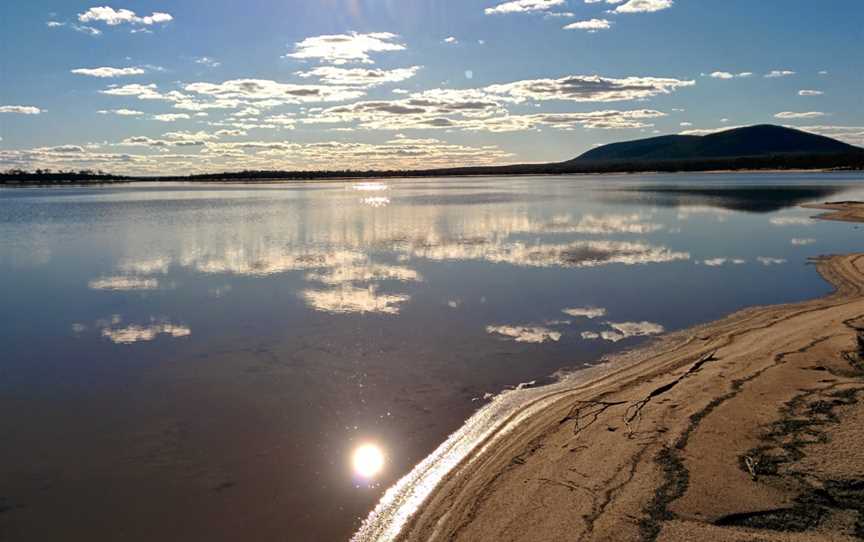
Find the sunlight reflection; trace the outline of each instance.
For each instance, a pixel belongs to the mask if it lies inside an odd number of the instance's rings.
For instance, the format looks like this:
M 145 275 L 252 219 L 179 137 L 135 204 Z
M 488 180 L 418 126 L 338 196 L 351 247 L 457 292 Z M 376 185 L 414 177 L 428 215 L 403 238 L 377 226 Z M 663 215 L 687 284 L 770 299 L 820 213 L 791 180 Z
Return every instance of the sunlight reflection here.
M 352 467 L 355 474 L 367 480 L 372 479 L 378 475 L 383 470 L 385 463 L 385 456 L 383 450 L 375 444 L 368 443 L 360 446 L 355 449 L 352 454 Z

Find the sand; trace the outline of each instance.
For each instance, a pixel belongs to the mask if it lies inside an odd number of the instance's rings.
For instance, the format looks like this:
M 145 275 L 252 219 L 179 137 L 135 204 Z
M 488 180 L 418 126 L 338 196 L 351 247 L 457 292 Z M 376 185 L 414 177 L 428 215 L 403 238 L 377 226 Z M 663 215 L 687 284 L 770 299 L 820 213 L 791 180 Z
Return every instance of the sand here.
M 555 400 L 497 438 L 491 437 L 438 484 L 398 537 L 404 540 L 545 540 L 774 541 L 859 540 L 864 538 L 864 373 L 857 326 L 864 328 L 864 253 L 820 258 L 813 263 L 836 290 L 830 296 L 800 303 L 746 309 L 712 323 L 669 335 L 649 346 L 620 356 L 611 372 L 557 394 Z M 830 212 L 819 218 L 864 221 L 864 203 L 840 202 L 816 207 Z

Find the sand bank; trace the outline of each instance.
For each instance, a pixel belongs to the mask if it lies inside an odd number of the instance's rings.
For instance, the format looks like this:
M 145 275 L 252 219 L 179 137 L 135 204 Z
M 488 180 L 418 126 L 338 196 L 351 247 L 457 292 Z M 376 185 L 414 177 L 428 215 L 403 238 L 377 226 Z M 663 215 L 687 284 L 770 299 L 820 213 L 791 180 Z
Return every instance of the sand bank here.
M 836 290 L 827 297 L 799 303 L 746 309 L 715 322 L 669 335 L 647 347 L 617 357 L 602 374 L 524 403 L 523 412 L 515 411 L 437 479 L 414 514 L 379 508 L 358 535 L 358 539 L 443 540 L 698 540 L 702 542 L 738 540 L 860 540 L 864 533 L 864 367 L 859 359 L 858 325 L 864 329 L 864 254 L 825 257 L 812 262 Z M 842 202 L 817 207 L 831 212 L 823 218 L 864 221 L 864 204 Z

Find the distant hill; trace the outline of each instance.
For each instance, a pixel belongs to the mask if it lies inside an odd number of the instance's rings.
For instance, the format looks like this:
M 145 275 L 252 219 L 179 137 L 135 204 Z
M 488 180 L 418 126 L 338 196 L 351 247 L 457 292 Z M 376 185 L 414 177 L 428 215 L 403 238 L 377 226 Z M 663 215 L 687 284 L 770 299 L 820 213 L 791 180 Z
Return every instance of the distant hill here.
M 775 125 L 757 125 L 755 126 L 732 129 L 704 136 L 684 135 L 673 135 L 609 144 L 591 150 L 568 162 L 574 164 L 590 162 L 627 161 L 709 160 L 748 157 L 764 157 L 778 155 L 799 155 L 838 154 L 862 152 L 860 148 L 823 136 Z

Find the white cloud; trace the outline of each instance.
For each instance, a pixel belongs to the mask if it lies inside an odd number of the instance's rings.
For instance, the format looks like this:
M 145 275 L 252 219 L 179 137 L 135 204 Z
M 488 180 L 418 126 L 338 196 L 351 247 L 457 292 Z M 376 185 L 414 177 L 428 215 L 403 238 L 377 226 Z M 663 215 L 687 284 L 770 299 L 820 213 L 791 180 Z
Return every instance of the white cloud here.
M 194 62 L 211 68 L 215 68 L 221 66 L 221 62 L 218 61 L 213 58 L 206 56 L 201 57 L 194 58 Z
M 540 344 L 549 341 L 558 342 L 562 336 L 562 333 L 540 326 L 507 326 L 509 325 L 493 326 L 486 326 L 487 333 L 491 334 L 495 334 L 511 338 L 518 342 Z
M 781 216 L 777 217 L 772 217 L 769 221 L 772 225 L 779 226 L 802 225 L 813 225 L 815 222 L 811 218 L 794 216 Z
M 116 10 L 108 6 L 92 7 L 85 12 L 78 15 L 78 20 L 83 23 L 89 23 L 100 22 L 111 26 L 115 26 L 125 24 L 150 26 L 151 25 L 170 22 L 174 19 L 170 14 L 162 12 L 154 12 L 148 16 L 140 17 L 133 11 L 126 9 L 122 9 Z
M 774 115 L 775 118 L 780 119 L 806 119 L 817 118 L 822 117 L 827 115 L 823 112 L 812 111 L 808 112 L 792 112 L 786 111 L 784 112 L 780 112 Z
M 159 287 L 159 283 L 157 279 L 149 278 L 142 278 L 127 276 L 118 276 L 114 277 L 107 277 L 93 280 L 88 283 L 89 289 L 96 290 L 121 291 L 154 290 Z
M 714 71 L 706 75 L 712 78 L 719 79 L 727 80 L 735 78 L 745 78 L 750 77 L 754 74 L 751 72 L 746 72 L 734 73 L 723 71 Z M 707 74 L 702 74 L 704 76 Z
M 796 126 L 797 129 L 833 138 L 853 145 L 864 146 L 864 126 L 847 126 L 825 125 L 814 125 L 812 126 Z
M 695 85 L 695 81 L 668 78 L 644 77 L 609 78 L 596 75 L 574 75 L 556 79 L 543 79 L 516 81 L 512 83 L 492 85 L 484 89 L 489 93 L 509 96 L 516 101 L 533 100 L 564 100 L 582 102 L 600 102 L 633 100 L 647 98 L 663 94 L 668 94 L 681 88 Z
M 3 105 L 5 106 L 0 106 L 0 113 L 20 114 L 27 115 L 36 115 L 40 114 L 45 111 L 35 106 L 7 105 Z
M 144 69 L 137 67 L 118 68 L 108 67 L 101 67 L 97 68 L 82 68 L 72 69 L 70 73 L 100 78 L 110 78 L 123 76 L 140 75 L 146 73 Z
M 449 36 L 443 40 L 443 43 L 451 44 L 455 44 L 459 43 L 457 38 L 453 36 Z
M 611 28 L 611 22 L 606 19 L 599 19 L 593 18 L 593 19 L 578 21 L 564 26 L 563 29 L 568 30 L 574 30 L 572 29 L 594 31 Z
M 400 82 L 414 77 L 421 67 L 417 66 L 389 70 L 362 68 L 343 68 L 332 66 L 321 66 L 308 71 L 297 72 L 298 76 L 305 78 L 316 77 L 323 83 L 333 85 L 354 86 L 366 88 L 384 84 Z
M 796 74 L 796 71 L 786 70 L 773 70 L 769 72 L 763 77 L 770 78 L 779 78 L 791 76 Z
M 307 85 L 280 83 L 271 80 L 253 79 L 236 79 L 217 83 L 211 83 L 199 82 L 186 85 L 183 89 L 188 92 L 228 100 L 259 101 L 272 100 L 268 105 L 273 106 L 283 104 L 296 104 L 306 102 L 321 102 L 350 100 L 363 96 L 364 92 L 359 90 L 338 86 L 316 85 Z
M 144 113 L 140 111 L 121 108 L 122 109 L 105 110 L 101 110 L 97 112 L 104 115 L 111 114 L 122 116 L 140 116 L 144 114 Z
M 163 334 L 175 338 L 185 337 L 191 335 L 191 329 L 187 326 L 168 323 L 155 323 L 148 325 L 131 325 L 124 328 L 114 328 L 106 327 L 101 330 L 101 335 L 116 344 L 129 344 L 140 342 L 152 341 L 159 335 Z
M 362 34 L 354 32 L 349 34 L 325 35 L 307 38 L 295 44 L 294 52 L 286 55 L 286 57 L 304 60 L 315 60 L 333 64 L 358 63 L 374 63 L 369 54 L 374 53 L 400 51 L 407 49 L 404 45 L 394 41 L 400 36 L 386 32 L 382 32 Z
M 605 316 L 607 312 L 605 308 L 593 307 L 582 307 L 580 308 L 567 308 L 562 310 L 562 313 L 575 317 L 584 317 L 590 319 L 594 319 L 600 317 Z
M 824 92 L 820 90 L 813 90 L 803 89 L 798 91 L 798 95 L 801 96 L 819 96 L 824 95 Z
M 628 0 L 625 4 L 621 5 L 614 9 L 614 13 L 639 13 L 654 12 L 671 8 L 673 4 L 673 0 Z M 621 0 L 617 0 L 613 2 L 608 3 L 617 3 Z
M 488 15 L 515 13 L 520 13 L 544 11 L 556 6 L 563 5 L 565 0 L 514 0 L 499 4 L 495 7 L 487 8 L 483 11 Z
M 336 314 L 365 313 L 376 313 L 394 315 L 399 313 L 400 305 L 411 298 L 407 295 L 378 294 L 377 287 L 359 288 L 350 285 L 328 290 L 306 290 L 301 292 L 301 296 L 312 309 Z
M 154 115 L 151 119 L 163 122 L 174 122 L 178 120 L 191 119 L 190 115 L 181 113 L 182 114 L 164 114 Z

